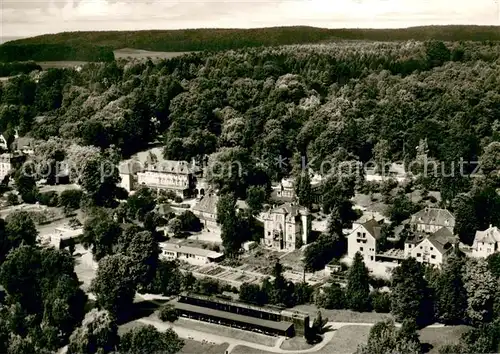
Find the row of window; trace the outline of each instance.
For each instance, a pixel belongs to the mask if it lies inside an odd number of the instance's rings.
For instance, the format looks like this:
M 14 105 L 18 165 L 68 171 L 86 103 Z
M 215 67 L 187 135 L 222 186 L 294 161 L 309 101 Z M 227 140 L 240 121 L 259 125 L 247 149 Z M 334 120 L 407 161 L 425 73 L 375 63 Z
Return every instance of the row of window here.
M 423 255 L 421 253 L 417 253 L 417 258 L 421 257 Z M 435 255 L 431 255 L 431 259 L 436 259 L 436 256 Z

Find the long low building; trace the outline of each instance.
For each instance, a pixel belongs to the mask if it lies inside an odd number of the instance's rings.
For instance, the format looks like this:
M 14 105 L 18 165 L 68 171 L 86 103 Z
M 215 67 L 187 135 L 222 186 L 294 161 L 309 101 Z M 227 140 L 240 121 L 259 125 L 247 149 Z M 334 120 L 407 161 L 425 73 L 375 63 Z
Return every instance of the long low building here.
M 218 262 L 223 260 L 224 256 L 223 254 L 206 249 L 194 247 L 185 246 L 173 243 L 163 242 L 158 245 L 160 245 L 161 252 L 160 257 L 169 260 L 177 260 L 184 261 L 191 264 L 196 265 L 202 265 L 214 262 Z
M 237 328 L 269 335 L 277 335 L 291 337 L 298 335 L 304 335 L 309 327 L 309 315 L 297 311 L 283 310 L 283 308 L 258 306 L 230 300 L 190 293 L 182 293 L 174 304 L 180 316 Z
M 288 322 L 278 322 L 222 311 L 204 307 L 197 306 L 180 302 L 176 302 L 175 307 L 181 316 L 237 328 L 241 329 L 248 330 L 270 335 L 281 335 L 291 337 L 294 335 L 294 327 L 292 323 Z

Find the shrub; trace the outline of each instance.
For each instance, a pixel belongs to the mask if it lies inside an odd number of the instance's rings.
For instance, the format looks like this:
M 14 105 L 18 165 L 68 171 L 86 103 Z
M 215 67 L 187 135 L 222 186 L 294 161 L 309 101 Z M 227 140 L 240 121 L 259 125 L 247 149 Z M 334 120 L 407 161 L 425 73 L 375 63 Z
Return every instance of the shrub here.
M 7 204 L 10 206 L 14 206 L 19 204 L 19 198 L 17 194 L 11 192 L 7 194 Z
M 58 205 L 59 201 L 59 197 L 56 191 L 47 191 L 49 192 L 39 193 L 37 197 L 37 200 L 40 204 L 45 205 L 50 207 L 54 207 Z
M 167 322 L 175 322 L 178 318 L 178 314 L 173 305 L 169 304 L 167 304 L 161 308 L 159 312 L 158 316 L 162 321 Z
M 389 293 L 385 292 L 376 291 L 370 295 L 373 309 L 378 313 L 388 313 L 390 312 L 391 302 Z
M 175 196 L 174 200 L 176 204 L 177 202 L 178 204 L 183 202 L 183 198 L 179 196 Z

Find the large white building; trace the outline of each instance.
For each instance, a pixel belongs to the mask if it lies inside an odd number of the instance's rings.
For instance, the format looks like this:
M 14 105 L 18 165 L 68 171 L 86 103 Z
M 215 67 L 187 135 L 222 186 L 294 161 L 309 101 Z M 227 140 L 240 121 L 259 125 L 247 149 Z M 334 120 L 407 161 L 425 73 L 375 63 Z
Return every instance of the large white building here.
M 352 231 L 347 237 L 348 247 L 348 257 L 352 259 L 358 251 L 364 258 L 364 262 L 372 262 L 376 260 L 377 248 L 377 241 L 380 237 L 383 220 L 378 221 L 374 219 L 372 219 L 362 223 L 354 223 Z
M 178 244 L 165 242 L 161 242 L 159 245 L 161 250 L 160 257 L 161 258 L 172 261 L 175 260 L 184 261 L 193 265 L 202 265 L 223 260 L 224 254 L 201 248 L 192 247 L 184 246 Z
M 264 238 L 261 240 L 264 246 L 278 250 L 285 250 L 290 251 L 296 249 L 299 243 L 308 244 L 308 236 L 311 229 L 311 219 L 307 210 L 291 203 L 287 203 L 273 209 L 263 214 L 264 230 Z
M 476 257 L 485 258 L 492 254 L 500 251 L 500 229 L 497 227 L 493 227 L 491 224 L 490 227 L 483 231 L 476 231 L 476 232 L 472 248 L 472 256 Z
M 158 162 L 149 164 L 146 165 L 143 172 L 137 173 L 138 183 L 140 185 L 144 185 L 150 188 L 173 191 L 179 196 L 185 198 L 194 194 L 194 185 L 195 181 L 194 176 L 194 166 L 185 161 L 162 160 Z

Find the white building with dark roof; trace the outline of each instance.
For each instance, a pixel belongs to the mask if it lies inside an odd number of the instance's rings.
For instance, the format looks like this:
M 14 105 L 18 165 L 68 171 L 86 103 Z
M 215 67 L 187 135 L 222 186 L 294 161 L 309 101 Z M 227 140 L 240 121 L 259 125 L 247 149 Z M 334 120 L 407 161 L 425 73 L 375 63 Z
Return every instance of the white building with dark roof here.
M 145 164 L 143 172 L 137 173 L 138 183 L 140 185 L 144 185 L 150 188 L 166 190 L 172 191 L 181 197 L 185 198 L 194 194 L 194 166 L 185 161 L 161 160 L 163 161 Z
M 308 244 L 308 236 L 311 229 L 311 220 L 309 212 L 305 209 L 291 203 L 287 203 L 270 210 L 262 215 L 264 226 L 264 238 L 261 240 L 264 246 L 277 250 L 285 250 L 290 251 L 296 249 L 299 243 Z
M 476 257 L 485 258 L 492 254 L 500 251 L 500 228 L 491 226 L 489 228 L 483 231 L 476 231 L 476 232 L 472 248 L 472 256 Z
M 455 239 L 452 232 L 446 227 L 443 227 L 430 235 L 424 234 L 417 234 L 414 238 L 410 239 L 405 242 L 405 258 L 412 257 L 416 259 L 419 263 L 430 264 L 436 266 L 441 266 L 445 258 L 453 249 Z
M 136 174 L 142 171 L 142 165 L 139 161 L 133 160 L 127 160 L 121 162 L 118 167 L 120 179 L 120 186 L 129 192 L 135 189 L 135 186 L 137 181 Z
M 224 256 L 223 254 L 206 249 L 181 245 L 173 243 L 161 242 L 159 245 L 161 250 L 160 257 L 161 258 L 172 261 L 175 260 L 184 261 L 193 265 L 202 265 L 214 262 L 218 262 L 223 260 Z
M 363 257 L 365 262 L 372 262 L 376 260 L 377 250 L 377 240 L 380 239 L 381 231 L 383 223 L 383 219 L 379 221 L 372 219 L 362 223 L 354 223 L 351 233 L 347 236 L 348 250 L 348 257 L 352 259 L 358 251 Z
M 217 228 L 217 207 L 218 197 L 212 192 L 208 192 L 197 204 L 193 206 L 192 211 L 199 219 L 205 229 L 209 231 Z

